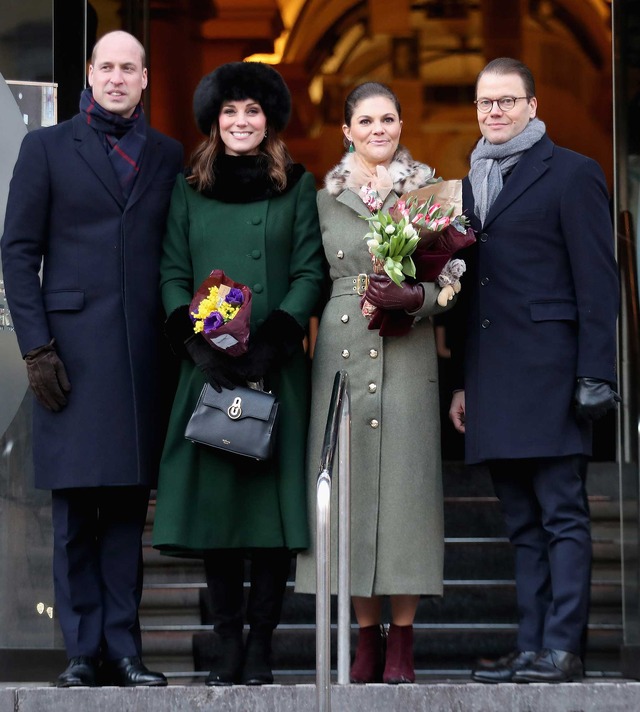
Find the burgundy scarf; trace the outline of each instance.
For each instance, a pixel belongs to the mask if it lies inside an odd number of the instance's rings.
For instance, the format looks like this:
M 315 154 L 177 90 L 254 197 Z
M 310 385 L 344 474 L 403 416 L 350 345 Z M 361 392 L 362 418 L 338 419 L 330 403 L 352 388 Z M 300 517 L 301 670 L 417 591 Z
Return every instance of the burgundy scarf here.
M 136 106 L 131 117 L 126 118 L 108 111 L 94 100 L 91 89 L 87 88 L 82 93 L 80 103 L 80 110 L 89 126 L 98 132 L 120 184 L 124 198 L 128 200 L 140 168 L 140 164 L 146 141 L 146 123 L 141 102 Z

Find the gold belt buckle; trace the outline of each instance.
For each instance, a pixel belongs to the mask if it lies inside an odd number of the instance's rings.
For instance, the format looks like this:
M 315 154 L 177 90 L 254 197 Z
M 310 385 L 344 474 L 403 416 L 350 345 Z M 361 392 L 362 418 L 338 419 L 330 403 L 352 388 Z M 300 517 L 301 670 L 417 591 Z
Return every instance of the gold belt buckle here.
M 359 273 L 354 279 L 354 290 L 359 296 L 363 295 L 366 291 L 368 286 L 369 278 L 366 273 Z

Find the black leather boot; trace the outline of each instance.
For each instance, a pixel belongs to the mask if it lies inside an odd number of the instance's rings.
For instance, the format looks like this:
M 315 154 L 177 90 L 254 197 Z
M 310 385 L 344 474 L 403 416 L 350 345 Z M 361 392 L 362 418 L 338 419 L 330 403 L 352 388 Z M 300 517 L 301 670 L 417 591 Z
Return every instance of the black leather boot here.
M 291 563 L 291 555 L 287 549 L 267 549 L 259 550 L 253 549 L 251 560 L 251 587 L 247 605 L 247 617 L 250 627 L 245 650 L 245 658 L 242 673 L 242 683 L 249 685 L 269 684 L 273 682 L 273 675 L 271 663 L 272 633 L 280 621 L 281 610 Z
M 212 606 L 214 629 L 217 640 L 215 658 L 209 675 L 206 681 L 207 686 L 224 686 L 240 683 L 244 656 L 243 645 L 243 602 L 244 554 L 242 550 L 216 550 L 207 555 L 204 561 L 206 578 Z

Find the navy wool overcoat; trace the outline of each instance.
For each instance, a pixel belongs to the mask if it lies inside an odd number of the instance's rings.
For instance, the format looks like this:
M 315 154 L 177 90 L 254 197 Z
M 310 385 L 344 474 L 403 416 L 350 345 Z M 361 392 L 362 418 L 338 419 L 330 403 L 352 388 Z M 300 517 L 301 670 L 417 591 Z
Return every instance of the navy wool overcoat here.
M 34 402 L 34 462 L 36 486 L 49 489 L 123 485 L 152 485 L 156 476 L 161 437 L 158 426 L 158 344 L 160 339 L 159 258 L 171 192 L 182 162 L 181 144 L 149 128 L 138 177 L 129 199 L 125 202 L 114 170 L 96 132 L 78 115 L 69 121 L 28 134 L 23 141 L 11 184 L 2 243 L 3 272 L 7 296 L 22 354 L 55 339 L 57 350 L 66 368 L 72 387 L 67 407 L 55 414 Z M 42 285 L 38 274 L 42 259 Z
M 577 376 L 616 382 L 616 317 L 618 309 L 618 278 L 607 190 L 602 171 L 593 160 L 555 145 L 546 135 L 518 161 L 482 226 L 475 216 L 473 194 L 467 178 L 463 186 L 463 204 L 477 232 L 477 242 L 468 251 L 469 270 L 464 278 L 458 306 L 450 315 L 459 321 L 466 312 L 464 329 L 466 337 L 464 380 L 456 385 L 464 386 L 466 403 L 466 461 L 472 463 L 499 458 L 552 457 L 591 452 L 591 426 L 575 418 L 573 400 Z

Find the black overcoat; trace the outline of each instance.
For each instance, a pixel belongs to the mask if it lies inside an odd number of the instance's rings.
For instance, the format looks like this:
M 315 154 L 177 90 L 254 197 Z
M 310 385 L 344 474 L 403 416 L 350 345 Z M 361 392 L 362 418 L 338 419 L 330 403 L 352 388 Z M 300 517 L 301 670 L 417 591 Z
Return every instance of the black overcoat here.
M 452 319 L 464 323 L 464 380 L 458 367 L 459 385 L 466 390 L 466 461 L 472 463 L 498 458 L 549 457 L 591 452 L 591 432 L 588 424 L 576 420 L 572 401 L 577 377 L 591 377 L 616 382 L 616 323 L 619 289 L 607 188 L 601 169 L 592 159 L 555 145 L 546 135 L 518 161 L 482 226 L 474 215 L 474 202 L 470 182 L 464 179 L 463 204 L 479 239 L 465 254 L 469 265 L 457 307 L 450 312 Z M 460 341 L 454 338 L 454 351 L 460 352 Z
M 159 258 L 171 192 L 182 162 L 181 144 L 149 128 L 141 164 L 131 196 L 125 202 L 114 170 L 96 132 L 78 115 L 72 120 L 28 134 L 23 142 L 10 187 L 2 246 L 3 272 L 7 297 L 22 354 L 54 339 L 72 385 L 67 407 L 55 414 L 34 403 L 34 463 L 36 486 L 48 489 L 121 485 L 153 485 L 159 452 L 158 385 L 158 344 L 160 329 Z M 38 274 L 42 260 L 42 286 Z

